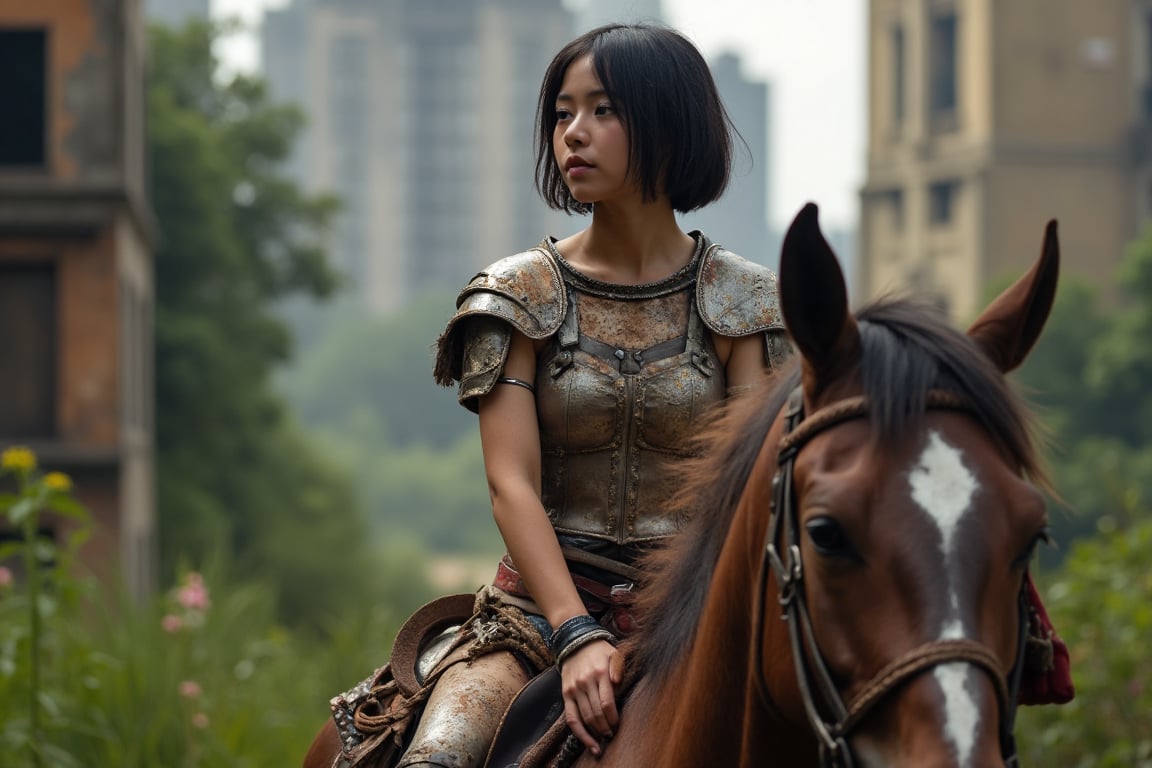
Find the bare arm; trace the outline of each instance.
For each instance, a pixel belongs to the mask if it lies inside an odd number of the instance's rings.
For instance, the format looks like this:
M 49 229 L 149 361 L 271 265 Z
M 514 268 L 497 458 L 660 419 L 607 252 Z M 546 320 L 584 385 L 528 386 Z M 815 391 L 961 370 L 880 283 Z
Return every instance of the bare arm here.
M 730 392 L 747 388 L 762 380 L 767 370 L 765 362 L 765 342 L 762 334 L 756 333 L 748 336 L 738 337 L 714 337 L 719 355 L 726 374 L 727 387 Z
M 541 470 L 540 441 L 534 395 L 523 387 L 499 384 L 480 401 L 480 433 L 494 517 L 507 549 L 533 598 L 554 628 L 567 619 L 587 612 L 572 581 L 554 531 L 541 502 Z M 618 722 L 613 680 L 609 662 L 616 649 L 610 644 L 599 640 L 579 649 L 563 664 L 562 675 L 567 720 L 575 735 L 596 755 L 600 747 L 588 729 L 608 737 Z M 535 376 L 535 353 L 531 340 L 515 331 L 502 375 L 531 382 Z

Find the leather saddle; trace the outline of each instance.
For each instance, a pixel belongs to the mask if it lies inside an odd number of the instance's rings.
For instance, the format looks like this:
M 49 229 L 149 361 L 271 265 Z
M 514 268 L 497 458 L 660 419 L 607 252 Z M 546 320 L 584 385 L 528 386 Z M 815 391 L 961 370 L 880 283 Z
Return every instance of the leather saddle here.
M 485 764 L 485 768 L 536 768 L 543 765 L 561 746 L 568 733 L 564 718 L 564 707 L 559 670 L 554 666 L 546 669 L 527 683 L 510 704 L 502 718 Z
M 486 768 L 542 768 L 558 750 L 569 732 L 563 718 L 564 708 L 559 670 L 552 665 L 526 683 L 503 714 L 485 763 Z M 407 695 L 415 694 L 438 665 L 450 657 L 459 627 L 473 615 L 474 595 L 462 594 L 439 598 L 426 605 L 410 617 L 396 637 L 391 660 L 391 671 L 400 689 Z

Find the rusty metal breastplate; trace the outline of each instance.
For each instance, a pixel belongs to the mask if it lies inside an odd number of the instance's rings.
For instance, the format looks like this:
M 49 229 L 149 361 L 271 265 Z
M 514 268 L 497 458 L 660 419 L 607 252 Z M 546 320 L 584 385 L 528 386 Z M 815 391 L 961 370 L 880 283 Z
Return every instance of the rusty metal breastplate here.
M 650 541 L 675 533 L 684 523 L 668 504 L 678 489 L 681 460 L 691 454 L 691 440 L 711 408 L 725 396 L 725 376 L 718 364 L 712 339 L 697 311 L 694 288 L 701 257 L 699 250 L 689 265 L 664 281 L 636 286 L 620 286 L 598 282 L 577 272 L 552 248 L 552 256 L 559 262 L 570 302 L 562 325 L 538 359 L 536 381 L 542 464 L 542 500 L 553 526 L 559 533 L 591 537 L 622 545 Z

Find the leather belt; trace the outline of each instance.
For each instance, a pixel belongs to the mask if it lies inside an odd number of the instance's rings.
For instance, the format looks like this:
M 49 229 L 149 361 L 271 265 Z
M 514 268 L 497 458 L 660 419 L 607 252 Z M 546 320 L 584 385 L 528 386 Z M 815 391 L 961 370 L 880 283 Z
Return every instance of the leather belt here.
M 604 622 L 609 628 L 623 636 L 631 634 L 636 628 L 635 620 L 629 609 L 634 599 L 633 583 L 608 585 L 576 573 L 569 573 L 586 606 L 593 615 L 602 614 L 609 614 L 609 621 Z M 509 555 L 505 554 L 500 560 L 492 585 L 513 596 L 532 599 L 532 597 Z

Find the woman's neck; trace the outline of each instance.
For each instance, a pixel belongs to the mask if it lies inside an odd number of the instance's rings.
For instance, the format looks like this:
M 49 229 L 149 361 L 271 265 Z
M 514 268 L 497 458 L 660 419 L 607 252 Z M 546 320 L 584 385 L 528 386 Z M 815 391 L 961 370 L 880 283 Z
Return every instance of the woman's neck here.
M 695 249 L 695 241 L 680 229 L 673 210 L 666 202 L 627 206 L 595 205 L 590 226 L 556 244 L 557 248 L 567 261 L 584 274 L 604 282 L 619 284 L 640 284 L 658 281 L 674 273 L 690 261 Z

